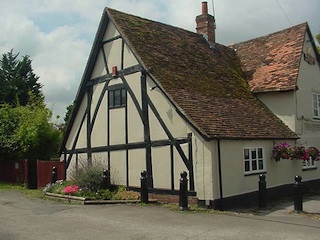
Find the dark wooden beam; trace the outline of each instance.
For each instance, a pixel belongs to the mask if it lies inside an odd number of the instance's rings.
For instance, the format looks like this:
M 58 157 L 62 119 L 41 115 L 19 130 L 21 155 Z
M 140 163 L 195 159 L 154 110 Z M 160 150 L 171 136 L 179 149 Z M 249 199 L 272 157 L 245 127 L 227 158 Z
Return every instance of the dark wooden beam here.
M 90 87 L 87 92 L 87 158 L 88 164 L 92 164 L 92 160 L 91 145 L 91 135 L 92 131 L 91 118 L 91 109 L 92 101 L 93 89 L 94 88 Z
M 147 92 L 147 82 L 146 73 L 142 71 L 141 78 L 141 93 L 142 111 L 142 115 L 144 130 L 144 140 L 146 144 L 146 167 L 148 182 L 148 187 L 153 188 L 153 176 L 152 163 L 151 142 L 150 132 L 149 119 L 148 97 Z
M 180 145 L 178 142 L 174 141 L 174 137 L 173 136 L 162 119 L 156 108 L 153 104 L 150 98 L 148 96 L 148 104 L 150 107 L 152 111 L 162 127 L 165 132 L 170 140 L 172 141 L 174 146 L 175 146 L 183 161 L 189 171 L 190 171 L 190 163 L 187 158 Z
M 114 79 L 123 77 L 127 75 L 133 74 L 139 72 L 140 72 L 143 70 L 142 66 L 138 64 L 139 65 L 132 66 L 128 68 L 121 70 L 118 71 L 118 75 L 116 76 L 112 76 L 112 74 L 108 74 L 92 79 L 91 80 L 87 82 L 87 86 L 90 86 L 105 82 L 105 81 L 109 81 Z
M 107 40 L 103 41 L 102 40 L 102 45 L 109 43 L 110 43 L 123 37 L 120 36 L 122 35 L 117 35 L 119 36 L 116 36 Z

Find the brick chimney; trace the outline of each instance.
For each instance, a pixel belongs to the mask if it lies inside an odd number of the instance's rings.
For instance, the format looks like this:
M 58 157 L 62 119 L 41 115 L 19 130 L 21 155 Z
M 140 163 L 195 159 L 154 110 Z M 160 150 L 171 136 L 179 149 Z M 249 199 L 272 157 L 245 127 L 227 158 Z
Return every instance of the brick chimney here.
M 196 25 L 197 25 L 196 29 L 198 34 L 200 34 L 204 35 L 208 42 L 211 43 L 215 43 L 215 28 L 216 30 L 215 20 L 214 16 L 208 14 L 208 6 L 206 1 L 202 2 L 202 14 L 196 17 Z

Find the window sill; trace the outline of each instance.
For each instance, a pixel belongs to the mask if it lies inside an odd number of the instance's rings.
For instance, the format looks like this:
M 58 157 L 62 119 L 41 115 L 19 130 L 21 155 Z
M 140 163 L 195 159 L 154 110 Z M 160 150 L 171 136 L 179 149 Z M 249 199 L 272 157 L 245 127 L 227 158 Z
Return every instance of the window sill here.
M 317 170 L 317 167 L 315 166 L 313 167 L 306 167 L 301 170 L 304 171 L 308 171 L 313 170 Z
M 245 172 L 244 176 L 249 176 L 256 175 L 265 174 L 268 172 L 264 171 L 258 171 L 260 172 L 246 173 Z

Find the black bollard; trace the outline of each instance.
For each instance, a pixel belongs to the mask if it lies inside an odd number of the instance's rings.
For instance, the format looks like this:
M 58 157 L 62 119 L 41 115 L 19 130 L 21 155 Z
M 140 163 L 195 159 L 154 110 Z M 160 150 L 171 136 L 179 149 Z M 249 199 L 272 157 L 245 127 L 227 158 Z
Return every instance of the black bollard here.
M 52 169 L 51 180 L 51 184 L 52 184 L 56 183 L 58 175 L 57 177 L 57 169 L 55 165 Z
M 142 171 L 141 174 L 141 179 L 140 177 L 141 185 L 141 203 L 146 203 L 150 202 L 148 200 L 148 184 L 147 173 L 146 171 Z
M 103 178 L 102 187 L 103 189 L 107 189 L 109 188 L 111 184 L 110 179 L 110 174 L 108 170 L 104 170 L 103 173 Z
M 266 176 L 264 174 L 260 174 L 259 177 L 259 208 L 266 208 L 267 204 L 267 199 L 266 182 Z
M 297 175 L 296 177 L 295 175 L 294 192 L 294 211 L 298 213 L 302 212 L 303 210 L 303 184 L 301 183 L 302 179 L 303 178 L 299 175 Z
M 183 210 L 188 210 L 188 191 L 187 186 L 188 182 L 187 177 L 187 173 L 184 171 L 180 173 L 181 178 L 180 179 L 180 187 L 179 202 L 179 206 L 180 210 L 185 211 Z

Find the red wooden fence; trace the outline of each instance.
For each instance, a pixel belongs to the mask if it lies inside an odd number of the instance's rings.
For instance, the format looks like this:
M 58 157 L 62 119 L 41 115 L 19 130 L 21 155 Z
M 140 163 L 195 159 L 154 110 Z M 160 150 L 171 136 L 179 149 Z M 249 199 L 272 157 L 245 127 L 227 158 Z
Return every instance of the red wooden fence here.
M 65 178 L 64 163 L 59 161 L 47 161 L 37 160 L 36 164 L 32 164 L 32 161 L 24 160 L 16 161 L 12 161 L 9 160 L 5 161 L 0 161 L 0 182 L 16 183 L 20 184 L 24 183 L 33 188 L 40 188 L 44 187 L 51 182 L 52 168 L 56 165 L 58 176 L 58 180 L 62 179 L 64 180 Z M 35 179 L 37 181 L 33 184 L 31 184 L 31 180 Z
M 41 188 L 46 186 L 49 183 L 51 183 L 52 168 L 55 166 L 57 169 L 58 180 L 64 180 L 65 178 L 64 163 L 59 161 L 46 161 L 38 160 L 37 163 L 37 188 Z
M 28 181 L 28 165 L 27 160 L 22 160 L 18 161 L 4 161 L 0 162 L 0 181 L 4 182 L 13 183 L 27 183 Z

